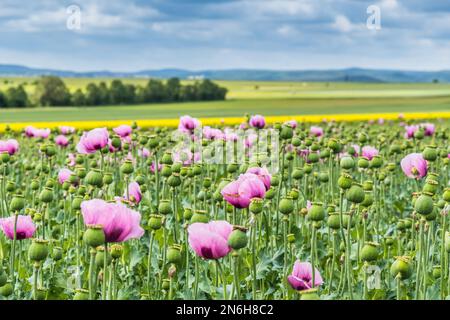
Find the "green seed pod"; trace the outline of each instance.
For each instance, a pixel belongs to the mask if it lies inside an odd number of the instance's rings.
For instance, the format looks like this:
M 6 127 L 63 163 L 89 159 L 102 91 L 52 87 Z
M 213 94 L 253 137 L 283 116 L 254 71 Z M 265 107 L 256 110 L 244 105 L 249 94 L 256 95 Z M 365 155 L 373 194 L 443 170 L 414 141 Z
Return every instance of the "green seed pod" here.
M 160 214 L 167 215 L 172 213 L 172 207 L 169 200 L 165 199 L 161 200 L 158 207 L 158 211 Z
M 51 256 L 54 261 L 58 261 L 62 259 L 63 253 L 63 249 L 60 247 L 53 247 Z
M 378 249 L 379 245 L 378 243 L 370 242 L 366 242 L 361 251 L 361 259 L 364 261 L 371 262 L 377 260 L 379 255 L 379 251 Z
M 314 221 L 322 221 L 325 217 L 325 209 L 323 208 L 323 204 L 319 202 L 314 202 L 310 205 L 312 206 L 309 208 L 307 216 L 309 220 Z
M 403 256 L 399 257 L 395 257 L 397 258 L 391 266 L 390 270 L 391 276 L 395 278 L 399 273 L 400 275 L 402 280 L 407 279 L 411 276 L 412 272 L 411 259 L 409 256 Z
M 31 261 L 38 262 L 45 260 L 48 255 L 48 241 L 39 239 L 33 239 L 32 243 L 29 248 L 28 252 L 28 256 Z
M 172 156 L 171 152 L 166 151 L 163 155 L 161 159 L 161 162 L 162 164 L 171 165 L 173 164 Z
M 116 149 L 120 149 L 121 147 L 121 139 L 118 135 L 114 135 L 111 140 L 111 145 Z
M 293 198 L 293 200 L 298 200 L 300 195 L 300 193 L 298 189 L 294 188 L 289 192 L 289 196 Z
M 11 283 L 9 282 L 6 283 L 6 284 L 1 287 L 0 288 L 0 296 L 6 297 L 10 296 L 13 292 L 13 287 Z
M 450 188 L 446 188 L 443 194 L 443 200 L 447 202 L 448 203 L 450 203 Z
M 162 285 L 162 289 L 167 291 L 168 290 L 170 289 L 170 280 L 168 279 L 163 279 Z
M 92 170 L 88 172 L 85 178 L 85 182 L 89 185 L 91 186 L 102 187 L 103 183 L 103 176 L 100 170 L 98 169 L 92 169 Z
M 76 289 L 75 292 L 75 296 L 74 294 L 73 300 L 89 300 L 89 291 L 84 289 Z
M 85 167 L 77 166 L 75 170 L 76 175 L 81 179 L 85 178 L 87 174 L 86 169 L 84 168 Z
M 113 182 L 113 178 L 112 173 L 108 172 L 106 172 L 103 176 L 103 181 L 102 181 L 104 185 L 109 185 Z
M 181 185 L 181 179 L 179 173 L 175 173 L 175 172 L 170 175 L 167 180 L 167 184 L 171 187 L 177 187 Z
M 293 136 L 293 130 L 291 126 L 289 125 L 283 125 L 281 129 L 280 136 L 281 139 L 286 140 L 291 139 Z
M 168 263 L 179 264 L 182 260 L 181 250 L 181 246 L 175 244 L 170 247 L 169 248 L 167 252 L 167 259 Z
M 88 224 L 87 229 L 84 233 L 83 237 L 83 241 L 88 245 L 94 248 L 95 248 L 105 243 L 105 234 L 101 225 L 89 225 Z
M 365 191 L 364 198 L 363 202 L 360 204 L 364 207 L 369 207 L 373 204 L 374 200 L 373 196 L 371 191 Z
M 252 198 L 249 207 L 250 212 L 254 214 L 258 214 L 262 212 L 263 208 L 263 200 L 258 198 Z
M 350 170 L 350 169 L 354 168 L 355 164 L 355 163 L 352 157 L 348 156 L 344 156 L 340 161 L 340 167 L 346 170 Z
M 208 223 L 209 221 L 209 216 L 208 216 L 206 211 L 200 210 L 196 210 L 192 216 L 190 220 L 190 223 L 198 223 L 196 222 L 203 223 Z
M 292 140 L 292 145 L 296 147 L 299 147 L 301 144 L 301 140 L 297 137 L 293 137 Z
M 309 289 L 300 291 L 300 300 L 320 300 L 320 298 L 318 294 L 318 289 L 316 288 L 311 288 L 313 289 Z
M 235 173 L 238 169 L 238 164 L 234 163 L 230 164 L 228 164 L 227 168 L 227 172 L 230 173 Z
M 17 194 L 19 195 L 14 195 L 10 203 L 10 211 L 13 212 L 19 211 L 23 209 L 25 205 L 25 200 L 23 195 Z
M 369 162 L 368 158 L 364 157 L 360 157 L 358 160 L 357 164 L 359 168 L 363 168 L 364 169 L 369 167 Z
M 270 200 L 274 198 L 276 194 L 275 188 L 272 187 L 268 190 L 267 191 L 265 195 L 265 199 Z
M 279 207 L 279 211 L 283 214 L 287 214 L 285 215 L 292 213 L 294 209 L 294 202 L 292 198 L 288 196 L 280 200 Z
M 307 157 L 307 161 L 310 163 L 317 163 L 319 160 L 319 154 L 315 152 L 311 152 L 313 153 L 309 153 Z
M 51 188 L 45 187 L 41 192 L 39 196 L 40 201 L 44 203 L 50 203 L 53 199 L 53 191 Z
M 6 151 L 2 151 L 0 154 L 0 161 L 3 163 L 8 163 L 10 160 L 10 156 L 8 152 Z
M 134 169 L 133 164 L 131 160 L 127 159 L 120 167 L 120 171 L 124 174 L 128 175 L 134 172 Z
M 386 245 L 391 246 L 394 244 L 394 239 L 391 237 L 386 237 L 385 240 Z
M 332 212 L 328 214 L 327 224 L 330 229 L 336 230 L 340 229 L 340 220 L 339 213 L 337 212 Z
M 424 151 L 423 149 L 422 155 L 425 160 L 430 161 L 432 162 L 436 160 L 438 155 L 436 146 L 434 146 L 430 145 L 430 146 L 425 147 Z
M 437 266 L 433 266 L 432 274 L 434 279 L 439 279 L 441 276 L 441 266 L 439 265 L 435 265 Z
M 381 156 L 377 155 L 375 155 L 370 162 L 370 167 L 373 168 L 380 168 L 383 164 L 383 160 Z
M 246 233 L 247 229 L 243 227 L 239 226 L 234 226 L 233 230 L 228 239 L 228 245 L 235 250 L 238 250 L 243 248 L 247 246 L 248 241 L 248 237 Z
M 422 215 L 427 215 L 431 213 L 432 213 L 434 206 L 433 200 L 429 194 L 423 193 L 416 200 L 414 206 L 415 211 Z
M 287 234 L 287 239 L 289 243 L 294 243 L 295 241 L 295 235 L 291 233 L 292 234 Z
M 45 149 L 45 154 L 49 157 L 51 157 L 55 155 L 56 153 L 56 149 L 54 145 L 47 145 L 47 147 Z
M 365 194 L 363 189 L 361 185 L 359 184 L 354 183 L 350 188 L 350 189 L 347 190 L 346 197 L 348 200 L 354 203 L 359 203 L 363 202 L 365 198 Z
M 183 213 L 183 217 L 185 221 L 189 221 L 191 218 L 193 214 L 192 209 L 187 207 L 185 207 Z
M 31 189 L 34 190 L 34 191 L 39 189 L 40 185 L 38 181 L 34 179 L 31 183 L 30 186 Z
M 278 175 L 273 175 L 271 178 L 271 186 L 278 186 L 280 182 L 280 179 Z
M 83 197 L 79 195 L 78 195 L 74 197 L 72 201 L 72 209 L 79 210 L 81 209 L 81 204 L 83 201 Z
M 122 257 L 123 251 L 123 246 L 119 244 L 116 243 L 116 244 L 111 245 L 111 255 L 112 259 L 118 259 Z
M 7 282 L 7 276 L 2 267 L 0 267 L 0 287 L 3 287 Z
M 434 195 L 437 191 L 439 186 L 437 181 L 429 179 L 427 179 L 425 184 L 422 190 L 424 191 L 422 192 L 426 192 Z
M 104 264 L 105 252 L 105 250 L 103 246 L 99 247 L 97 247 L 97 250 L 95 258 L 95 264 L 97 267 L 98 268 L 103 268 Z M 107 254 L 106 264 L 107 266 L 111 263 L 112 259 L 111 255 L 109 254 Z
M 423 139 L 424 137 L 424 131 L 422 128 L 418 130 L 414 133 L 414 138 L 419 139 Z
M 342 173 L 340 177 L 338 179 L 338 186 L 342 189 L 348 189 L 352 186 L 352 182 L 353 182 L 352 178 L 349 174 L 345 173 Z

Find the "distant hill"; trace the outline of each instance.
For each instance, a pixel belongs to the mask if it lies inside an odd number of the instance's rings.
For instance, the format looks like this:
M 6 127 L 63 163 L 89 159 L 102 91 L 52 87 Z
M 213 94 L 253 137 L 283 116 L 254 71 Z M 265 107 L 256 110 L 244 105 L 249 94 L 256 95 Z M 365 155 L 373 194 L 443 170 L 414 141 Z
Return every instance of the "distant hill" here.
M 54 75 L 62 77 L 115 77 L 119 78 L 128 77 L 137 77 L 160 78 L 164 79 L 172 77 L 177 77 L 183 79 L 195 79 L 208 78 L 214 80 L 236 80 L 259 81 L 299 81 L 322 82 L 365 82 L 372 83 L 383 82 L 424 83 L 436 81 L 450 83 L 450 71 L 413 71 L 391 70 L 381 70 L 357 68 L 353 68 L 337 70 L 294 70 L 290 71 L 274 70 L 243 69 L 211 70 L 193 71 L 181 69 L 170 69 L 146 70 L 135 72 L 123 72 L 103 71 L 81 72 L 47 69 L 32 68 L 18 65 L 5 65 L 0 64 L 0 76 L 14 76 L 25 77 L 45 75 Z

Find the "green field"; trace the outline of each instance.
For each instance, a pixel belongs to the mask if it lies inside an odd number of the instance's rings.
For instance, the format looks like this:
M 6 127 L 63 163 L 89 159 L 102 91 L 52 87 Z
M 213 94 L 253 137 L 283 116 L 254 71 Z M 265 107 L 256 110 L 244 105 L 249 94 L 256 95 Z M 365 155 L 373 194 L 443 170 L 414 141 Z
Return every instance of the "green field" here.
M 64 107 L 21 109 L 4 109 L 0 111 L 0 123 L 36 121 L 142 119 L 175 118 L 187 114 L 198 117 L 224 117 L 241 116 L 246 112 L 251 114 L 258 113 L 266 115 L 290 115 L 364 113 L 450 111 L 450 84 L 377 84 L 355 83 L 315 83 L 293 82 L 278 82 L 216 81 L 229 89 L 227 101 L 186 103 L 158 104 L 91 107 Z M 29 94 L 33 94 L 34 87 L 33 82 L 37 79 L 31 78 L 7 78 L 8 84 L 4 79 L 0 79 L 0 91 L 11 85 L 24 84 Z M 68 78 L 65 81 L 71 91 L 79 88 L 83 88 L 90 82 L 111 81 L 111 79 L 96 79 Z M 144 85 L 149 79 L 122 79 L 127 83 Z

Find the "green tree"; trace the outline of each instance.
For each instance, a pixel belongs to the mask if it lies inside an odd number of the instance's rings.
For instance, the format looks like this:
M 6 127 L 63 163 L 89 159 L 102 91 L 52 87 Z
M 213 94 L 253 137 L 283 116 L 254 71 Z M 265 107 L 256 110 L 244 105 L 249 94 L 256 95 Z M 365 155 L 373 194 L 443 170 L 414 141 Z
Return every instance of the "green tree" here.
M 7 98 L 4 93 L 0 91 L 0 108 L 4 108 L 8 106 Z
M 21 85 L 16 88 L 15 87 L 11 87 L 6 91 L 7 103 L 8 107 L 16 107 L 20 108 L 29 106 L 28 96 L 22 85 Z
M 110 96 L 110 100 L 112 104 L 121 104 L 125 103 L 126 99 L 127 90 L 125 86 L 122 82 L 121 80 L 116 79 L 111 82 L 111 83 L 109 91 Z
M 87 104 L 87 100 L 85 95 L 82 91 L 81 89 L 77 89 L 72 95 L 71 100 L 71 105 L 76 106 L 83 106 Z
M 100 100 L 102 99 L 100 90 L 98 86 L 94 83 L 89 83 L 86 88 L 86 105 L 95 106 L 100 105 L 102 101 Z
M 108 88 L 105 82 L 101 81 L 98 87 L 99 91 L 100 103 L 102 105 L 110 104 L 111 102 L 110 97 L 110 93 Z
M 44 76 L 40 78 L 37 84 L 36 90 L 37 100 L 40 105 L 45 106 L 65 106 L 70 104 L 70 93 L 61 78 L 54 76 Z
M 147 85 L 144 90 L 144 102 L 148 103 L 149 102 L 161 102 L 166 100 L 165 87 L 163 83 L 159 80 L 151 79 L 147 84 Z
M 167 82 L 165 86 L 166 88 L 166 97 L 167 101 L 179 101 L 180 99 L 181 85 L 179 78 L 170 78 Z

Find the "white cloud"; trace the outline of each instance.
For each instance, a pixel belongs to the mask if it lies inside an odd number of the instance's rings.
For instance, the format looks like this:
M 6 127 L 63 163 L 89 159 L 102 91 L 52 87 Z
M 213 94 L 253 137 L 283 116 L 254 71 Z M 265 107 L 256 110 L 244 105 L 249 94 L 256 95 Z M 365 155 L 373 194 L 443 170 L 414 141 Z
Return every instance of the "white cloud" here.
M 345 32 L 344 33 L 352 31 L 354 28 L 354 27 L 347 17 L 343 15 L 338 15 L 335 20 L 332 26 L 333 26 L 333 28 L 341 32 Z

